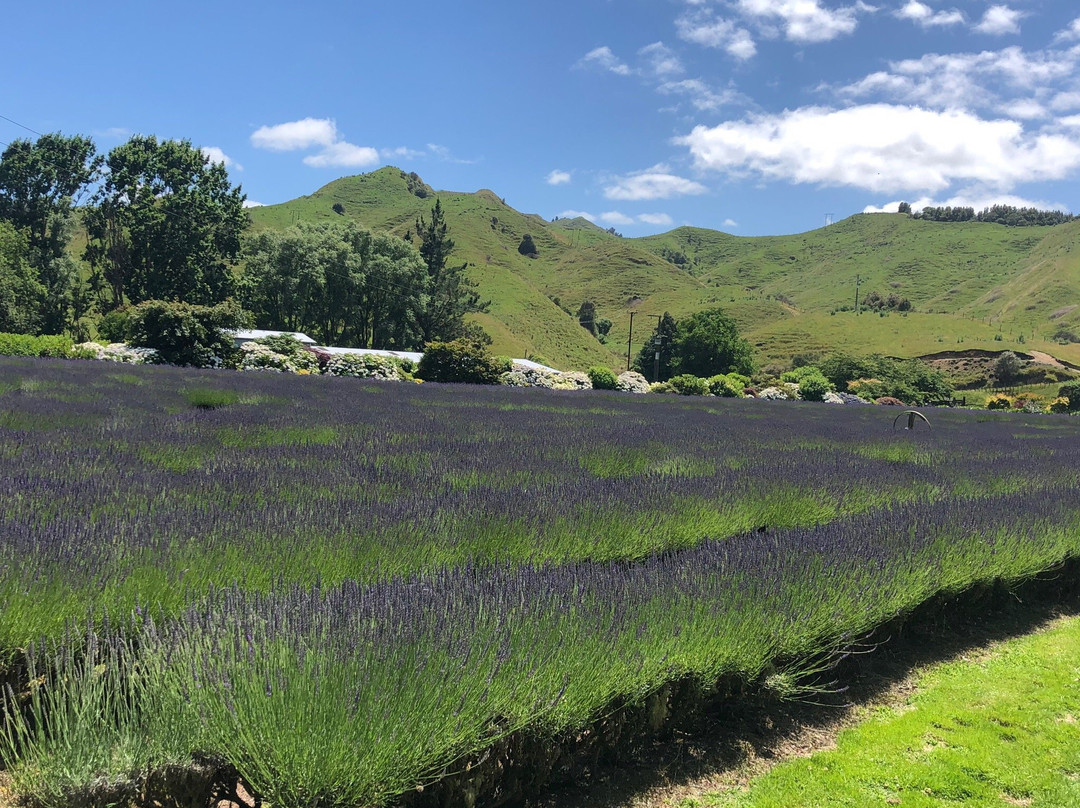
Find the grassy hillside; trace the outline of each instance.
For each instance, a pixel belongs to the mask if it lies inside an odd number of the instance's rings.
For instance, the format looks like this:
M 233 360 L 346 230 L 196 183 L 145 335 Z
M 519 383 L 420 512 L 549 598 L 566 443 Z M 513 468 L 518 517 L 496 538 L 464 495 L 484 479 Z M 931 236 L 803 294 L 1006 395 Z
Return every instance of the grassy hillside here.
M 283 228 L 299 221 L 334 220 L 333 204 L 344 206 L 344 215 L 370 228 L 403 234 L 440 199 L 455 245 L 454 258 L 469 264 L 469 273 L 491 304 L 489 313 L 475 317 L 494 336 L 496 353 L 538 357 L 559 367 L 584 369 L 593 364 L 625 365 L 630 310 L 635 311 L 634 353 L 648 336 L 651 318 L 668 310 L 678 317 L 711 305 L 725 306 L 758 349 L 760 362 L 785 361 L 795 352 L 845 350 L 909 356 L 969 348 L 1039 350 L 1080 363 L 1080 344 L 1059 345 L 1052 337 L 1059 328 L 1080 332 L 1080 221 L 1054 227 L 1011 228 L 983 223 L 935 223 L 896 214 L 859 214 L 820 230 L 789 236 L 747 238 L 688 226 L 660 235 L 636 239 L 621 238 L 581 218 L 550 221 L 514 210 L 489 189 L 473 193 L 437 192 L 394 167 L 368 174 L 336 180 L 308 197 L 252 210 L 253 228 Z M 858 275 L 861 293 L 895 294 L 911 300 L 913 312 L 882 315 L 852 312 Z M 598 315 L 614 322 L 606 347 L 581 328 L 571 314 L 587 298 L 596 303 Z M 531 235 L 540 253 L 533 259 L 516 250 L 526 233 Z

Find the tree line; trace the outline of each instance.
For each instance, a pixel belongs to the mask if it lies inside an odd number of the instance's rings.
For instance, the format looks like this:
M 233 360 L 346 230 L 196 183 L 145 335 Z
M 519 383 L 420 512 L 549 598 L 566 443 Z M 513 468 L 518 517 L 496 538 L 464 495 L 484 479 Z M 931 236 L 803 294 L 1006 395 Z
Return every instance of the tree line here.
M 299 224 L 281 232 L 246 233 L 250 223 L 241 186 L 231 184 L 225 164 L 212 161 L 190 142 L 139 135 L 101 155 L 89 137 L 55 134 L 11 142 L 0 157 L 0 332 L 69 335 L 78 340 L 88 339 L 93 326 L 118 322 L 116 313 L 150 300 L 188 306 L 243 308 L 247 322 L 263 328 L 305 331 L 323 344 L 357 347 L 415 349 L 429 342 L 485 336 L 465 322 L 465 315 L 488 309 L 466 274 L 467 265 L 449 261 L 454 244 L 437 198 L 428 218 L 421 216 L 405 238 L 369 231 L 348 220 L 318 225 Z
M 1071 214 L 1055 210 L 1043 210 L 1032 207 L 1018 207 L 999 204 L 988 207 L 977 213 L 973 207 L 953 206 L 940 207 L 928 206 L 914 214 L 914 218 L 942 222 L 966 222 L 971 221 L 1000 224 L 1015 227 L 1056 225 L 1073 221 L 1078 217 Z M 900 212 L 910 212 L 910 204 L 905 211 L 903 204 Z

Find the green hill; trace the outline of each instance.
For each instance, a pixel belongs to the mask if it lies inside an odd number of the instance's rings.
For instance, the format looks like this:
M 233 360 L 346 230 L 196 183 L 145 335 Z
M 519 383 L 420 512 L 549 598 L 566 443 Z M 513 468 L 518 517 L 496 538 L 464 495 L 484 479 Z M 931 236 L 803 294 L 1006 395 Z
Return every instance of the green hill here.
M 367 174 L 339 179 L 309 195 L 286 203 L 252 209 L 253 228 L 283 228 L 299 221 L 333 220 L 341 214 L 369 228 L 403 234 L 440 199 L 456 247 L 454 253 L 491 302 L 490 312 L 475 318 L 494 336 L 496 353 L 538 357 L 558 367 L 582 369 L 594 364 L 625 365 L 630 311 L 635 311 L 634 353 L 649 334 L 652 318 L 668 310 L 678 317 L 712 305 L 724 306 L 758 348 L 760 362 L 789 360 L 793 353 L 844 350 L 909 356 L 968 349 L 1042 351 L 1080 364 L 1080 343 L 1058 344 L 1053 335 L 1064 330 L 1080 333 L 1080 222 L 1048 227 L 1011 228 L 987 223 L 937 223 L 898 214 L 860 214 L 819 230 L 788 236 L 746 238 L 687 226 L 660 235 L 634 239 L 619 237 L 581 218 L 548 220 L 516 211 L 489 189 L 470 193 L 433 191 L 416 176 L 389 167 Z M 910 300 L 912 311 L 885 314 L 852 312 L 858 275 L 861 295 L 874 291 Z M 595 302 L 598 315 L 614 322 L 607 345 L 602 345 L 570 316 L 585 298 Z M 523 236 L 530 234 L 540 254 L 527 258 L 517 250 Z

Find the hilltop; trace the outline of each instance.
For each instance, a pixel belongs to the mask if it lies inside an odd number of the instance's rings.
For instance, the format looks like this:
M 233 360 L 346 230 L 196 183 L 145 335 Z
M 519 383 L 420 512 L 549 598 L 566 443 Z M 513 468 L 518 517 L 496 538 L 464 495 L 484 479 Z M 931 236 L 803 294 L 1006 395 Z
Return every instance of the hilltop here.
M 339 179 L 311 194 L 282 204 L 251 209 L 253 229 L 283 228 L 300 221 L 332 221 L 343 215 L 369 228 L 405 235 L 439 198 L 456 245 L 453 258 L 468 264 L 468 272 L 491 304 L 489 313 L 474 316 L 493 337 L 496 353 L 538 358 L 565 369 L 625 365 L 630 311 L 634 311 L 634 354 L 650 333 L 654 317 L 668 310 L 677 317 L 717 304 L 729 311 L 758 350 L 760 362 L 788 361 L 794 353 L 842 350 L 912 356 L 970 349 L 1040 351 L 1080 364 L 1080 342 L 1068 342 L 1068 333 L 1080 334 L 1080 222 L 1038 227 L 1015 227 L 975 222 L 946 223 L 914 219 L 904 214 L 859 214 L 815 231 L 788 236 L 744 237 L 689 226 L 645 238 L 623 238 L 581 218 L 550 220 L 515 210 L 490 189 L 471 192 L 434 191 L 417 176 L 389 166 L 367 174 Z M 578 325 L 574 312 L 585 298 L 594 301 L 598 316 L 613 322 L 606 346 Z M 909 303 L 911 311 L 853 312 L 857 276 L 860 296 L 873 292 Z M 528 233 L 539 251 L 533 258 L 519 253 L 518 246 Z

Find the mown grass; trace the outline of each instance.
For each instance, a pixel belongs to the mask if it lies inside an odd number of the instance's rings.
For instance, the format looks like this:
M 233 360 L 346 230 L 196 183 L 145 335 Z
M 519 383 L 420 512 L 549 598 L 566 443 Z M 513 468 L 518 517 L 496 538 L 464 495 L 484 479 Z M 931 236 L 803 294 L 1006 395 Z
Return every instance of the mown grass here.
M 751 783 L 748 789 L 711 794 L 682 802 L 681 808 L 822 808 L 882 805 L 929 808 L 958 805 L 992 808 L 1009 805 L 1067 808 L 1080 802 L 1080 617 L 1062 618 L 1048 629 L 999 643 L 982 653 L 941 664 L 919 678 L 916 693 L 899 707 L 880 708 L 875 716 L 838 736 L 836 749 L 780 765 Z

